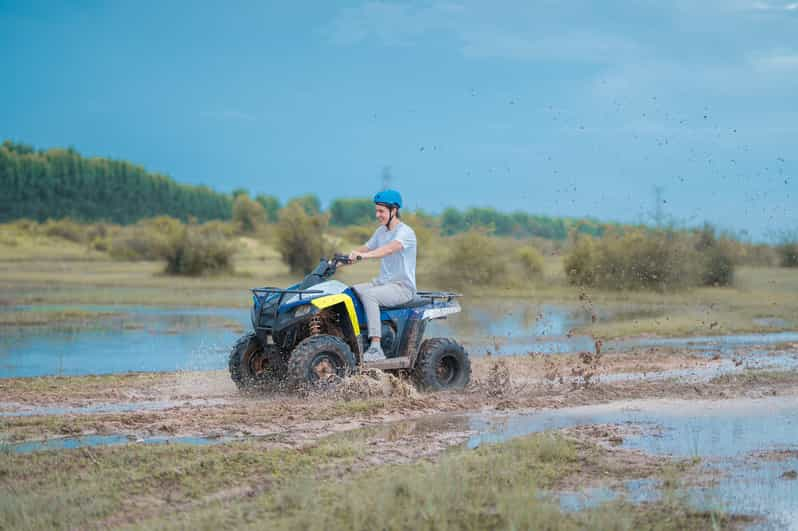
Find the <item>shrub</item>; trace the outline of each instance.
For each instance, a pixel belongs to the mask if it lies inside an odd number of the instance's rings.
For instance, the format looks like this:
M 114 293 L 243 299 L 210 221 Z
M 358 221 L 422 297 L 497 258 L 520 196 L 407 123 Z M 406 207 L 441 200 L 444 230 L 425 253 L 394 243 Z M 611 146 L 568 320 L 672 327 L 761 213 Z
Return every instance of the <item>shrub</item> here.
M 543 277 L 544 266 L 543 257 L 539 251 L 534 247 L 530 245 L 520 246 L 516 251 L 516 260 L 520 267 L 522 276 L 524 280 L 537 280 Z
M 466 288 L 471 286 L 494 285 L 505 282 L 507 278 L 506 263 L 499 258 L 498 243 L 483 232 L 476 229 L 471 230 L 448 239 L 449 247 L 446 253 L 436 270 L 436 279 L 442 286 Z
M 573 250 L 565 259 L 565 272 L 571 284 L 592 286 L 610 289 L 651 289 L 662 291 L 684 287 L 696 284 L 701 270 L 697 252 L 689 244 L 685 237 L 671 231 L 647 231 L 637 230 L 620 235 L 610 233 L 594 244 L 583 239 L 579 239 Z
M 324 237 L 324 233 L 327 223 L 326 217 L 320 214 L 309 215 L 299 202 L 291 202 L 281 210 L 277 227 L 277 247 L 284 261 L 293 273 L 307 273 L 317 265 L 320 259 L 330 252 L 329 246 Z
M 252 234 L 256 232 L 258 227 L 266 222 L 265 208 L 259 203 L 251 199 L 245 194 L 240 194 L 235 199 L 233 207 L 232 219 L 238 230 L 242 233 Z
M 708 286 L 730 286 L 733 282 L 734 277 L 735 261 L 734 250 L 727 240 L 719 240 L 703 251 L 703 269 L 701 279 L 703 285 Z
M 429 257 L 433 254 L 433 250 L 436 245 L 435 241 L 438 237 L 437 235 L 439 230 L 427 216 L 422 215 L 412 212 L 403 212 L 401 215 L 401 220 L 413 229 L 417 239 L 417 260 Z
M 69 218 L 65 218 L 60 220 L 53 220 L 49 219 L 43 224 L 42 229 L 43 233 L 48 236 L 60 238 L 74 242 L 83 242 L 85 237 L 84 227 Z
M 183 224 L 180 220 L 166 216 L 145 219 L 132 226 L 124 227 L 111 239 L 110 253 L 113 258 L 121 260 L 156 260 L 164 258 L 174 241 L 181 235 L 184 228 Z
M 234 253 L 234 249 L 223 229 L 223 225 L 216 223 L 210 223 L 206 225 L 198 225 L 190 224 L 170 237 L 163 251 L 163 257 L 167 262 L 165 272 L 170 274 L 196 276 L 207 273 L 218 273 L 232 271 L 232 257 Z
M 375 227 L 356 225 L 352 225 L 343 230 L 343 237 L 347 242 L 354 243 L 357 245 L 362 245 L 374 234 Z
M 780 263 L 782 267 L 789 267 L 791 268 L 798 267 L 798 240 L 793 242 L 785 242 L 778 246 L 777 249 L 780 259 Z
M 584 237 L 577 238 L 577 240 L 571 252 L 564 257 L 564 268 L 566 276 L 570 284 L 580 286 L 593 286 L 596 282 L 595 268 L 596 268 L 597 253 L 596 246 L 592 238 Z

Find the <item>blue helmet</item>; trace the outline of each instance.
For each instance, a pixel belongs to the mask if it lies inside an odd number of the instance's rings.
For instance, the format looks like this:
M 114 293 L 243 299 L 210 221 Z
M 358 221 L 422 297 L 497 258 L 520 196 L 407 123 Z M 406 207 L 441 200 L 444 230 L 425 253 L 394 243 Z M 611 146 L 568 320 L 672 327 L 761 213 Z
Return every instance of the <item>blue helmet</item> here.
M 394 206 L 402 209 L 402 198 L 399 192 L 395 190 L 390 189 L 386 189 L 375 194 L 374 199 L 374 204 L 383 204 L 387 206 Z

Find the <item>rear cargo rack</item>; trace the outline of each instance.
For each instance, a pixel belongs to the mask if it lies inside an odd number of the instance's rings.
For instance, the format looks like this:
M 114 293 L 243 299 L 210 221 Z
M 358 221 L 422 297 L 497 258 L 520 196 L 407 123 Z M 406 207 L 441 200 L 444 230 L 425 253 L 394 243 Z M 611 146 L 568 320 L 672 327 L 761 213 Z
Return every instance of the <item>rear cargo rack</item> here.
M 459 293 L 454 292 L 434 291 L 417 291 L 416 295 L 423 298 L 427 298 L 434 302 L 437 300 L 445 300 L 445 302 L 450 302 L 453 298 L 462 297 L 463 295 Z

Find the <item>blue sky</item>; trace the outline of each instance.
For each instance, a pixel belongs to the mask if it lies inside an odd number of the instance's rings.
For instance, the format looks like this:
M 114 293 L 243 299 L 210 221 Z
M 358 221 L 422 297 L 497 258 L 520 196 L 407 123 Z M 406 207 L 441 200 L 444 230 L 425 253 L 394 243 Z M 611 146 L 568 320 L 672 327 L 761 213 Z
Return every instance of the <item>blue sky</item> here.
M 325 203 L 334 198 L 372 195 L 386 166 L 409 206 L 439 212 L 445 207 L 492 206 L 502 210 L 636 222 L 652 219 L 656 186 L 662 188 L 663 212 L 684 226 L 706 221 L 762 239 L 783 228 L 798 230 L 798 0 L 611 1 L 284 2 L 79 1 L 57 2 L 0 0 L 0 100 L 0 136 L 44 147 L 71 145 L 86 155 L 126 159 L 185 183 L 205 184 L 224 192 L 240 187 L 285 198 L 315 192 Z

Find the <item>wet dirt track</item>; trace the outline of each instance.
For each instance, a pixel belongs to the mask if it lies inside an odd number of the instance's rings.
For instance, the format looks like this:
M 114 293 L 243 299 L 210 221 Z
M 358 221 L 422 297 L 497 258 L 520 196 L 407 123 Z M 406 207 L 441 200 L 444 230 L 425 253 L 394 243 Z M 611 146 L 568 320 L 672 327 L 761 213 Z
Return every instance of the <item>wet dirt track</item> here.
M 725 357 L 696 354 L 686 350 L 659 348 L 639 349 L 619 354 L 534 355 L 509 358 L 474 358 L 472 383 L 462 392 L 419 393 L 406 382 L 378 375 L 362 375 L 331 389 L 301 394 L 265 389 L 241 394 L 223 371 L 133 374 L 70 378 L 12 379 L 0 380 L 0 417 L 7 442 L 68 436 L 123 435 L 135 440 L 150 437 L 206 437 L 217 438 L 270 437 L 282 445 L 302 445 L 332 433 L 434 415 L 473 412 L 541 410 L 646 398 L 715 399 L 789 395 L 798 393 L 798 374 L 792 370 L 769 371 L 767 359 L 798 359 L 798 345 L 791 344 L 766 352 L 753 347 L 740 348 Z

